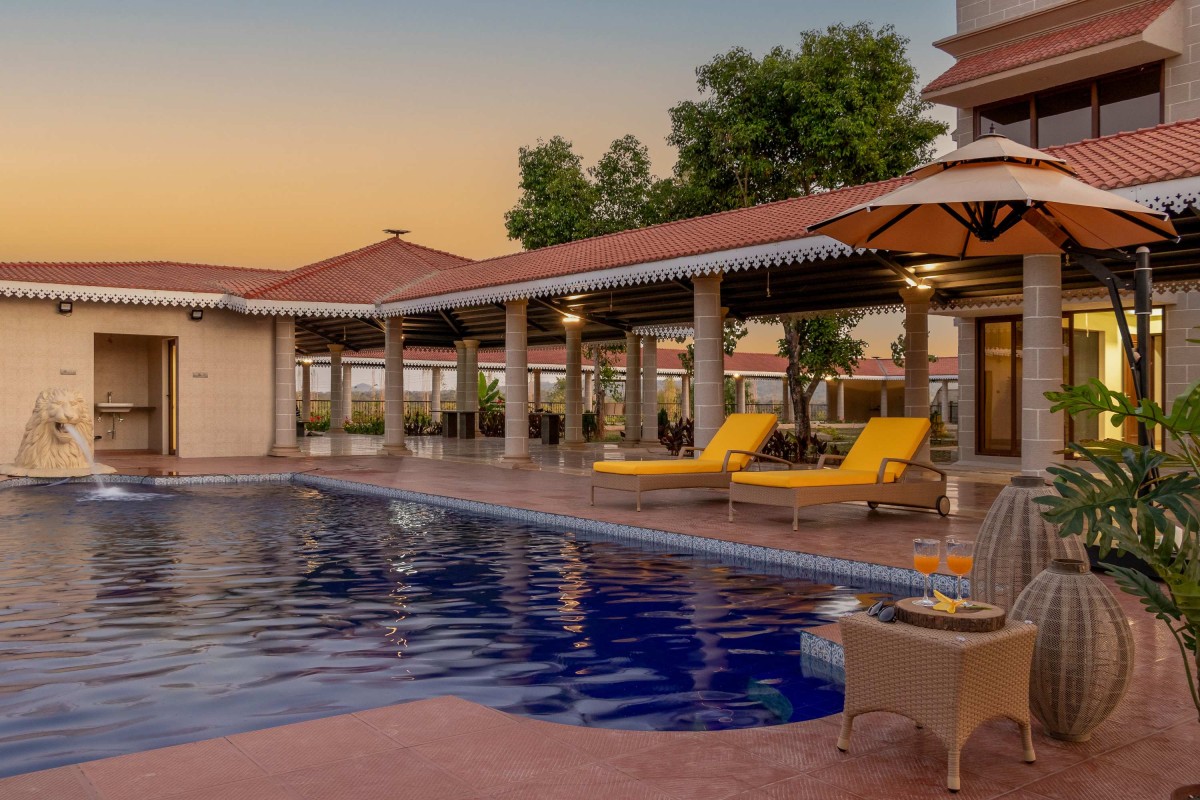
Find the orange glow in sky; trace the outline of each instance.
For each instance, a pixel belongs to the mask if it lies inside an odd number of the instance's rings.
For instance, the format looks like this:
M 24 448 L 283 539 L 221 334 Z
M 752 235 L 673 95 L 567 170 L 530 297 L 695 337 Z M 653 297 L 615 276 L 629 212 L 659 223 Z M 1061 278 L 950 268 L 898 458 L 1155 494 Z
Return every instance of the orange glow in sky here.
M 954 0 L 871 1 L 757 0 L 735 3 L 706 0 L 555 2 L 545 1 L 411 3 L 356 0 L 340 3 L 296 2 L 7 2 L 0 40 L 6 66 L 0 73 L 4 110 L 0 139 L 0 261 L 167 260 L 278 268 L 301 266 L 381 239 L 384 227 L 412 229 L 409 240 L 477 259 L 518 250 L 505 235 L 502 215 L 517 199 L 517 148 L 559 133 L 571 140 L 589 165 L 614 139 L 632 132 L 649 146 L 657 174 L 669 175 L 675 156 L 665 143 L 670 105 L 696 97 L 694 67 L 737 44 L 760 54 L 773 45 L 794 46 L 801 31 L 840 22 L 892 23 L 910 39 L 909 55 L 926 83 L 953 62 L 929 43 L 954 32 Z M 750 348 L 773 351 L 773 330 Z M 953 121 L 950 109 L 938 109 L 937 118 Z

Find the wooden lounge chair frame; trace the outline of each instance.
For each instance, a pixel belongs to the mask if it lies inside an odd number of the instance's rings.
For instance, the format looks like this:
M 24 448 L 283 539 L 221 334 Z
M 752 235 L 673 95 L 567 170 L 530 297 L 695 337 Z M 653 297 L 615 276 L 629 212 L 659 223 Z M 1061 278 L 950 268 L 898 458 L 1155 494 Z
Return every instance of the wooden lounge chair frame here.
M 871 510 L 883 505 L 936 510 L 943 517 L 949 515 L 950 503 L 946 495 L 947 473 L 931 464 L 907 459 L 887 457 L 881 461 L 875 483 L 866 484 L 790 487 L 760 486 L 737 483 L 730 483 L 728 518 L 732 523 L 734 516 L 734 502 L 743 502 L 793 508 L 792 529 L 798 531 L 799 508 L 832 503 L 865 501 Z M 902 464 L 937 475 L 934 481 L 926 478 L 908 481 L 909 469 L 897 481 L 885 482 L 887 466 L 894 463 Z M 789 469 L 810 467 L 792 464 L 786 460 L 754 452 L 755 458 L 788 465 Z M 821 456 L 814 469 L 820 469 L 830 462 L 843 460 L 846 456 L 826 454 Z
M 737 454 L 755 455 L 755 451 L 727 450 L 723 457 L 720 471 L 632 475 L 593 471 L 590 499 L 590 505 L 595 506 L 595 488 L 636 492 L 636 511 L 641 512 L 641 492 L 654 490 L 685 488 L 713 488 L 727 490 L 730 485 L 730 478 L 734 472 L 729 469 L 730 456 Z M 677 460 L 686 461 L 690 455 L 702 453 L 707 447 L 684 446 L 677 455 Z M 777 419 L 753 446 L 761 448 L 777 428 Z
M 729 489 L 732 472 L 728 469 L 730 454 L 743 453 L 747 451 L 727 451 L 719 472 L 697 473 L 630 475 L 597 472 L 593 472 L 591 490 L 590 504 L 595 506 L 595 488 L 611 489 L 636 492 L 636 511 L 641 512 L 641 493 L 646 491 L 681 488 L 706 488 Z M 678 460 L 688 460 L 688 454 L 702 452 L 704 448 L 686 446 L 679 451 Z

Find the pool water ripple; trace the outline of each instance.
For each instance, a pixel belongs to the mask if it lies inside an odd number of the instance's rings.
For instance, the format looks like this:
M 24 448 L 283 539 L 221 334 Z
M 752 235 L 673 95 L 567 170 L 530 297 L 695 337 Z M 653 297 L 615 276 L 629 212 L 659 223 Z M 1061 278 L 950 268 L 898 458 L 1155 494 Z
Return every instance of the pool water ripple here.
M 0 774 L 4 775 L 449 693 L 514 713 L 567 723 L 632 729 L 693 730 L 769 725 L 832 714 L 842 706 L 839 688 L 801 674 L 799 630 L 860 604 L 852 591 L 706 559 L 369 496 L 280 485 L 192 487 L 158 491 L 160 502 L 87 502 L 86 492 L 71 486 L 0 491 Z

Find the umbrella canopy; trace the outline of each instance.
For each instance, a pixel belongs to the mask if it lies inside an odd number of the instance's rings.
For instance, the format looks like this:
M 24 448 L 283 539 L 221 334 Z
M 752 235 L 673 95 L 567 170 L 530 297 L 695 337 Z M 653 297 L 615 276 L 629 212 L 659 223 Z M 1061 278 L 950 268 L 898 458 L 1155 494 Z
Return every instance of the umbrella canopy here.
M 1167 215 L 1079 181 L 1068 163 L 991 133 L 966 146 L 910 173 L 916 180 L 892 192 L 811 226 L 810 231 L 826 234 L 854 247 L 948 255 L 960 258 L 1055 253 L 1071 250 L 1109 250 L 1177 237 Z

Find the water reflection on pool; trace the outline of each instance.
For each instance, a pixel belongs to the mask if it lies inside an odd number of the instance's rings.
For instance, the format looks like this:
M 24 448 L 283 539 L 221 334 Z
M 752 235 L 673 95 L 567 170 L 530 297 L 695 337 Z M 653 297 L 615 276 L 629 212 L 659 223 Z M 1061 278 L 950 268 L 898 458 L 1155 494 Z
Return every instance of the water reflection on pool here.
M 858 605 L 852 591 L 710 560 L 376 497 L 284 485 L 137 489 L 143 502 L 98 502 L 88 498 L 89 487 L 69 486 L 0 490 L 0 775 L 15 773 L 449 693 L 513 713 L 566 723 L 631 729 L 690 730 L 760 726 L 827 715 L 841 709 L 840 688 L 800 674 L 798 631 Z

